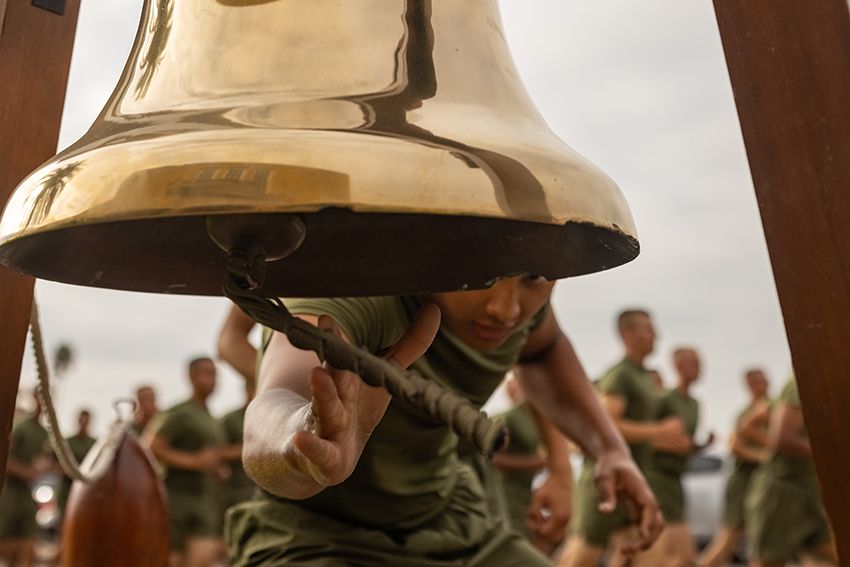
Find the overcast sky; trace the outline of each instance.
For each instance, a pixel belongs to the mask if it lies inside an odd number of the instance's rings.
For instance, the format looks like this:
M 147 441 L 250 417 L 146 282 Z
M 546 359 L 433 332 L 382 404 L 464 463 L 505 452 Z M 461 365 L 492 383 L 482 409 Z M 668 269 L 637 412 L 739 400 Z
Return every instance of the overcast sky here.
M 654 314 L 660 342 L 647 365 L 659 368 L 668 386 L 675 382 L 669 354 L 679 345 L 694 345 L 704 358 L 704 376 L 695 393 L 703 403 L 703 429 L 725 434 L 745 399 L 740 376 L 751 366 L 765 367 L 776 394 L 792 368 L 712 5 L 709 0 L 501 0 L 505 33 L 525 84 L 549 125 L 565 142 L 598 165 L 618 183 L 633 210 L 641 242 L 641 255 L 631 264 L 602 273 L 559 282 L 554 301 L 557 316 L 574 343 L 589 375 L 597 378 L 622 355 L 614 327 L 614 316 L 625 307 L 644 307 Z M 63 422 L 69 435 L 75 411 L 84 405 L 95 410 L 98 432 L 112 419 L 111 400 L 130 394 L 142 382 L 156 386 L 163 407 L 180 401 L 189 394 L 184 365 L 194 354 L 213 353 L 216 333 L 229 307 L 225 299 L 163 296 L 89 289 L 39 281 L 36 287 L 48 349 L 62 343 L 72 343 L 78 360 L 57 388 Z M 115 85 L 133 41 L 141 8 L 141 0 L 83 0 L 60 139 L 60 150 L 80 137 L 98 114 Z M 236 375 L 222 365 L 220 387 L 210 405 L 219 414 L 243 403 Z M 27 351 L 22 386 L 34 385 L 34 370 Z

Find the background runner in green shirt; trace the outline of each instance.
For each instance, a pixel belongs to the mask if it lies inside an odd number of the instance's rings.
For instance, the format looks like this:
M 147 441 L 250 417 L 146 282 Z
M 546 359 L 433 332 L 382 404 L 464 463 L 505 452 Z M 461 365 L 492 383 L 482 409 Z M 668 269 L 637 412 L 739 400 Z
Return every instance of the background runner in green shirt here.
M 751 369 L 745 373 L 745 381 L 750 397 L 750 404 L 738 417 L 735 424 L 735 430 L 730 441 L 730 447 L 736 459 L 734 471 L 727 481 L 725 507 L 723 524 L 696 562 L 699 567 L 718 567 L 725 564 L 739 547 L 744 535 L 744 502 L 755 470 L 768 456 L 767 446 L 768 444 L 767 431 L 770 408 L 768 397 L 769 382 L 761 369 Z
M 634 562 L 635 567 L 664 565 L 674 567 L 686 567 L 693 564 L 696 551 L 692 535 L 685 520 L 685 501 L 681 480 L 693 452 L 698 449 L 692 444 L 699 420 L 699 403 L 689 395 L 691 387 L 700 376 L 700 360 L 695 350 L 690 348 L 679 348 L 674 351 L 673 360 L 678 379 L 676 387 L 661 394 L 658 400 L 656 417 L 659 421 L 673 417 L 681 420 L 691 441 L 691 446 L 684 451 L 654 450 L 648 474 L 649 482 L 658 500 L 667 525 L 659 538 L 648 551 L 637 556 Z M 700 450 L 714 441 L 711 434 L 708 441 Z
M 159 412 L 156 401 L 156 396 L 155 392 L 151 386 L 140 386 L 136 392 L 136 406 L 134 414 L 134 421 L 132 427 L 136 434 L 141 439 L 146 428 L 155 418 Z
M 238 506 L 230 512 L 228 533 L 233 564 L 257 566 L 292 565 L 545 565 L 547 560 L 490 516 L 482 489 L 471 469 L 460 463 L 456 453 L 457 437 L 448 429 L 347 372 L 321 368 L 314 353 L 294 350 L 283 335 L 273 335 L 260 368 L 259 394 L 246 413 L 244 459 L 246 468 L 262 486 L 281 497 Z M 373 352 L 391 347 L 384 356 L 446 385 L 478 405 L 483 404 L 509 369 L 515 367 L 528 395 L 562 431 L 573 434 L 586 450 L 600 460 L 603 507 L 613 507 L 613 485 L 618 482 L 644 513 L 642 545 L 652 540 L 661 525 L 655 502 L 622 441 L 602 411 L 566 337 L 559 330 L 547 302 L 553 284 L 539 278 L 518 277 L 498 281 L 488 290 L 409 297 L 287 301 L 290 310 Z M 559 467 L 537 494 L 543 495 L 538 502 L 552 510 L 548 529 L 563 528 L 569 502 L 568 454 L 565 447 L 550 447 L 550 457 Z
M 803 418 L 797 386 L 792 376 L 785 385 L 776 403 L 770 426 L 769 436 L 772 450 L 768 459 L 755 474 L 745 502 L 745 517 L 748 541 L 755 567 L 779 567 L 799 556 L 808 555 L 834 562 L 836 561 L 829 528 L 823 506 L 809 441 Z
M 527 518 L 527 513 L 532 501 L 532 483 L 535 475 L 545 467 L 546 460 L 542 452 L 543 446 L 538 426 L 538 418 L 528 403 L 516 379 L 509 377 L 505 386 L 507 393 L 516 405 L 507 412 L 495 418 L 503 420 L 509 432 L 510 442 L 506 450 L 493 456 L 492 465 L 499 473 L 501 488 L 506 505 L 506 511 L 511 527 L 530 541 L 547 556 L 554 544 L 560 543 L 560 539 L 551 542 L 541 541 L 536 535 Z
M 223 433 L 219 422 L 211 416 L 206 406 L 206 400 L 214 391 L 216 380 L 216 365 L 208 358 L 198 358 L 189 363 L 189 376 L 193 393 L 190 399 L 168 410 L 157 425 L 150 442 L 150 449 L 165 468 L 164 479 L 169 501 L 172 557 L 170 565 L 211 567 L 221 554 L 222 548 L 219 536 L 221 520 L 217 503 L 214 476 L 222 470 L 220 451 L 223 441 Z
M 78 463 L 82 463 L 85 457 L 97 440 L 89 436 L 88 431 L 90 419 L 90 412 L 86 410 L 82 410 L 79 414 L 78 420 L 79 430 L 77 434 L 67 439 L 69 447 L 74 457 Z M 57 495 L 57 503 L 62 515 L 63 521 L 64 519 L 67 502 L 73 482 L 73 480 L 63 472 L 62 480 Z
M 679 418 L 668 418 L 662 421 L 655 421 L 657 395 L 648 373 L 642 365 L 644 360 L 654 349 L 655 333 L 650 316 L 646 311 L 631 310 L 621 313 L 618 319 L 618 329 L 625 348 L 625 358 L 611 369 L 597 384 L 605 408 L 628 443 L 634 459 L 645 475 L 649 465 L 652 447 L 674 451 L 690 450 L 691 442 Z M 609 544 L 618 553 L 622 552 L 624 540 L 632 536 L 631 519 L 622 506 L 612 511 L 603 512 L 595 506 L 597 493 L 594 481 L 598 473 L 598 462 L 585 452 L 585 463 L 576 488 L 575 503 L 575 514 L 570 536 L 559 564 L 563 567 L 596 567 Z
M 39 423 L 41 408 L 38 397 L 34 395 L 35 409 L 32 415 L 15 426 L 10 436 L 10 452 L 7 462 L 6 474 L 0 501 L 0 558 L 6 559 L 10 565 L 34 565 L 35 544 L 40 530 L 35 518 L 39 507 L 32 496 L 32 484 L 52 466 L 52 462 L 47 430 Z

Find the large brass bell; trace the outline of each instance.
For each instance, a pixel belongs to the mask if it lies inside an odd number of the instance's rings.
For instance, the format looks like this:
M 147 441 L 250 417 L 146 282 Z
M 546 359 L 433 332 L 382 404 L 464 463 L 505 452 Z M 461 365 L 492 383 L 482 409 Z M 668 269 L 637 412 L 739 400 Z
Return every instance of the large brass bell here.
M 502 30 L 495 0 L 147 0 L 135 46 L 114 94 L 87 135 L 21 182 L 0 220 L 0 263 L 39 278 L 100 287 L 168 293 L 219 294 L 227 263 L 221 246 L 246 235 L 262 240 L 269 258 L 286 256 L 268 265 L 264 291 L 289 296 L 375 295 L 481 288 L 505 275 L 534 274 L 554 279 L 606 269 L 631 260 L 639 253 L 632 218 L 619 189 L 604 173 L 561 142 L 546 126 L 521 83 Z

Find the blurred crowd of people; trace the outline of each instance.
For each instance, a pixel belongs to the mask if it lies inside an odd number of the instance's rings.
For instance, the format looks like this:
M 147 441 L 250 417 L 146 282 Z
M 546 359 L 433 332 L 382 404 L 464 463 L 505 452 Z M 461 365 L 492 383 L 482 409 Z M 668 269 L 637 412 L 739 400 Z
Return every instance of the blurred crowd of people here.
M 189 362 L 187 374 L 193 392 L 189 399 L 164 411 L 158 408 L 155 390 L 150 386 L 140 386 L 135 393 L 136 404 L 131 430 L 156 459 L 166 489 L 170 517 L 171 555 L 170 563 L 174 566 L 202 566 L 227 565 L 222 529 L 225 509 L 239 502 L 250 499 L 256 486 L 241 466 L 242 430 L 245 408 L 254 396 L 254 380 L 245 380 L 245 404 L 220 418 L 211 416 L 206 403 L 216 386 L 216 364 L 210 357 L 200 357 Z M 33 394 L 33 411 L 19 416 L 12 431 L 5 481 L 0 499 L 0 565 L 28 567 L 58 564 L 63 524 L 73 481 L 59 465 L 49 442 L 48 432 L 42 423 L 42 409 L 39 397 Z M 51 551 L 36 556 L 37 545 L 46 533 L 37 519 L 39 508 L 37 488 L 52 486 L 38 483 L 51 474 L 61 479 L 55 489 L 55 503 L 60 518 L 49 523 L 59 544 L 49 546 Z M 66 440 L 78 464 L 82 463 L 97 441 L 89 434 L 90 410 L 80 410 L 78 432 Z
M 716 567 L 727 563 L 745 540 L 752 567 L 774 567 L 797 561 L 810 565 L 835 565 L 835 553 L 822 504 L 795 382 L 789 378 L 777 399 L 768 398 L 768 379 L 760 368 L 748 370 L 743 378 L 751 400 L 738 417 L 728 445 L 736 463 L 727 483 L 724 522 L 711 543 L 699 554 L 685 518 L 687 503 L 681 482 L 691 457 L 713 443 L 713 434 L 701 445 L 694 440 L 699 420 L 699 404 L 690 391 L 701 374 L 699 350 L 687 345 L 674 349 L 675 384 L 667 389 L 659 374 L 643 365 L 655 346 L 655 332 L 650 314 L 642 310 L 623 311 L 616 324 L 624 346 L 623 358 L 595 383 L 598 395 L 653 490 L 667 525 L 650 548 L 634 556 L 621 552 L 639 529 L 631 511 L 621 504 L 614 511 L 601 511 L 594 461 L 585 458 L 572 490 L 571 516 L 566 531 L 535 498 L 540 477 L 547 475 L 545 453 L 552 443 L 553 428 L 525 396 L 518 381 L 509 376 L 504 385 L 513 407 L 500 416 L 511 433 L 509 447 L 488 461 L 469 446 L 457 452 L 477 473 L 488 497 L 490 511 L 561 567 L 595 567 L 602 564 L 617 567 Z M 171 567 L 215 567 L 229 564 L 222 534 L 226 509 L 253 497 L 257 487 L 241 465 L 244 413 L 254 395 L 256 350 L 243 341 L 227 341 L 228 332 L 244 338 L 254 323 L 235 308 L 222 331 L 220 355 L 245 377 L 245 404 L 217 420 L 210 413 L 206 404 L 216 385 L 216 362 L 207 356 L 191 360 L 186 371 L 193 395 L 166 411 L 159 411 L 152 386 L 137 388 L 133 430 L 159 463 L 170 506 Z M 34 410 L 17 421 L 11 436 L 11 447 L 0 505 L 0 556 L 11 566 L 35 566 L 35 544 L 40 533 L 33 487 L 49 471 L 62 476 L 55 501 L 64 516 L 72 483 L 53 458 L 45 428 L 40 424 L 41 406 L 35 395 Z M 97 441 L 89 434 L 91 411 L 81 410 L 78 417 L 78 432 L 67 440 L 76 459 L 81 463 Z

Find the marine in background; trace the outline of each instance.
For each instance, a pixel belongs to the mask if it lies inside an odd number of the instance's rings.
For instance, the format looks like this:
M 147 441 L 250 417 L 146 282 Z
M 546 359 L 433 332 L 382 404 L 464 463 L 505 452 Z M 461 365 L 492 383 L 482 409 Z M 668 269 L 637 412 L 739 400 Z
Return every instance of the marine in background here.
M 40 423 L 41 405 L 37 395 L 33 394 L 34 410 L 29 416 L 14 427 L 10 437 L 10 452 L 7 460 L 5 480 L 0 498 L 0 559 L 5 559 L 11 567 L 35 567 L 35 547 L 40 531 L 36 518 L 38 506 L 32 495 L 32 485 L 53 466 L 52 453 L 49 445 L 48 432 Z
M 216 496 L 216 478 L 222 471 L 221 451 L 223 436 L 220 423 L 210 415 L 206 403 L 207 398 L 213 393 L 216 383 L 216 366 L 210 358 L 203 357 L 190 361 L 188 375 L 192 389 L 192 397 L 168 410 L 150 437 L 150 449 L 165 469 L 164 482 L 168 496 L 170 512 L 171 544 L 170 567 L 212 567 L 221 556 L 220 517 Z
M 67 438 L 68 445 L 75 459 L 78 463 L 82 463 L 88 453 L 95 444 L 96 439 L 88 434 L 91 416 L 89 410 L 81 410 L 78 416 L 78 431 L 74 436 Z M 62 480 L 57 495 L 57 503 L 64 521 L 68 499 L 73 481 L 61 468 Z
M 637 567 L 686 567 L 691 566 L 697 551 L 686 520 L 686 505 L 681 478 L 687 468 L 691 455 L 696 451 L 704 448 L 713 442 L 713 433 L 704 446 L 697 447 L 693 442 L 699 419 L 699 402 L 690 395 L 690 388 L 700 377 L 700 358 L 693 348 L 679 348 L 674 351 L 673 362 L 678 378 L 676 386 L 660 396 L 656 412 L 657 421 L 675 417 L 681 420 L 691 440 L 691 446 L 678 451 L 674 451 L 653 447 L 652 465 L 648 473 L 649 482 L 659 502 L 666 525 L 659 538 L 647 551 L 636 556 L 633 565 Z
M 757 467 L 766 460 L 769 454 L 768 443 L 768 426 L 771 403 L 768 397 L 769 383 L 765 373 L 760 369 L 751 369 L 745 373 L 745 381 L 750 397 L 749 405 L 738 415 L 729 444 L 735 459 L 734 470 L 727 481 L 725 493 L 725 505 L 723 523 L 710 543 L 698 558 L 696 563 L 700 567 L 719 567 L 728 562 L 740 545 L 745 535 L 744 502 Z
M 768 434 L 770 454 L 764 464 L 756 471 L 751 488 L 745 499 L 745 521 L 750 557 L 750 567 L 781 567 L 795 560 L 808 566 L 834 566 L 837 562 L 835 549 L 822 501 L 810 443 L 803 417 L 797 385 L 793 376 L 785 385 L 776 403 L 770 419 Z
M 625 356 L 596 383 L 603 406 L 628 444 L 633 458 L 645 476 L 651 465 L 652 448 L 678 453 L 690 449 L 692 442 L 679 417 L 670 417 L 660 420 L 656 419 L 658 394 L 643 363 L 646 357 L 653 352 L 656 337 L 651 317 L 646 310 L 629 310 L 621 313 L 617 320 L 617 327 L 624 346 Z M 603 513 L 596 504 L 598 496 L 594 480 L 597 464 L 587 458 L 575 489 L 573 526 L 559 563 L 560 567 L 596 567 L 609 545 L 614 551 L 612 561 L 627 562 L 620 550 L 626 541 L 634 537 L 633 519 L 623 505 L 608 513 Z

